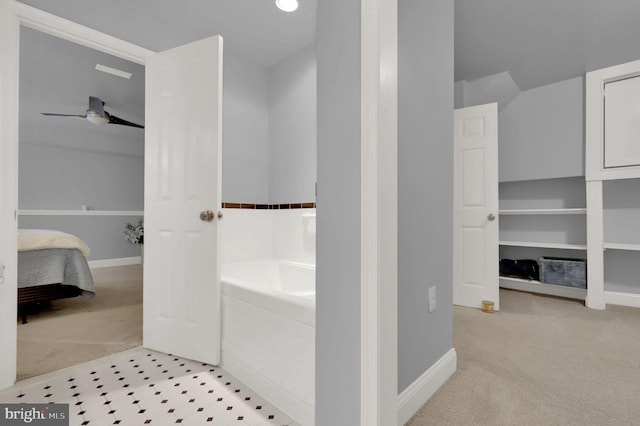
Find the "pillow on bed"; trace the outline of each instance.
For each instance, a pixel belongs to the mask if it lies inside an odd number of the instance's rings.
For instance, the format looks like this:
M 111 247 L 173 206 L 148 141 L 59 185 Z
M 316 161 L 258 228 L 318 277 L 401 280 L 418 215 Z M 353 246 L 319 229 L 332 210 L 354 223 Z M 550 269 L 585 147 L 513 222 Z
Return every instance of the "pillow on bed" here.
M 77 249 L 81 251 L 85 257 L 90 255 L 90 250 L 86 243 L 79 238 L 71 234 L 53 230 L 31 229 L 18 229 L 18 251 L 24 251 L 56 248 Z

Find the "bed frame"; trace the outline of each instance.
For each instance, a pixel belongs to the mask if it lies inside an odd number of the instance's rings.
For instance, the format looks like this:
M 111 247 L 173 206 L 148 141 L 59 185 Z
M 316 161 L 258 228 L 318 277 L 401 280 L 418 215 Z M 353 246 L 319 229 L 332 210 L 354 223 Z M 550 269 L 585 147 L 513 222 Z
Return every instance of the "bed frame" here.
M 47 284 L 49 285 L 44 285 L 22 288 L 18 288 L 18 312 L 22 320 L 22 324 L 27 323 L 27 309 L 30 305 L 34 305 L 39 303 L 48 302 L 55 300 L 79 296 L 83 292 L 79 287 L 59 284 Z

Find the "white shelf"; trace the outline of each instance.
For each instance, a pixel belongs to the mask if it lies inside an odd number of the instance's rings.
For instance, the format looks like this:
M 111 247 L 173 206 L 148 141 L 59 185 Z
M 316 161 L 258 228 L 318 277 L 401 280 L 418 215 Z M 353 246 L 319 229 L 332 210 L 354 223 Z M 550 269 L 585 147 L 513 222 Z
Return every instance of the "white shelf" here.
M 587 248 L 586 244 L 574 244 L 558 243 L 536 242 L 507 241 L 499 241 L 499 245 L 503 246 L 524 247 L 545 248 L 556 249 L 579 250 L 586 250 Z
M 603 249 L 625 250 L 630 251 L 640 251 L 640 244 L 633 244 L 611 243 L 604 243 L 603 247 L 605 248 Z
M 562 209 L 511 209 L 499 210 L 499 215 L 581 215 L 586 214 L 587 208 L 564 208 Z
M 574 287 L 542 283 L 538 281 L 499 276 L 499 284 L 501 288 L 524 291 L 535 293 L 544 294 L 581 300 L 586 300 L 587 291 L 588 290 Z

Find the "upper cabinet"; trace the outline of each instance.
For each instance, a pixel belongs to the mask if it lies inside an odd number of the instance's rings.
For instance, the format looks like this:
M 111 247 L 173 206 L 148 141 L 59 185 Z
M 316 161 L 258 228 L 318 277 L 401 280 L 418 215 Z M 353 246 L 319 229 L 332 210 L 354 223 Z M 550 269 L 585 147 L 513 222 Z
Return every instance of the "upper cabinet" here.
M 590 72 L 586 76 L 586 177 L 588 181 L 634 178 L 640 177 L 640 60 Z
M 620 167 L 640 166 L 640 76 L 604 82 L 604 153 L 603 163 L 605 169 Z

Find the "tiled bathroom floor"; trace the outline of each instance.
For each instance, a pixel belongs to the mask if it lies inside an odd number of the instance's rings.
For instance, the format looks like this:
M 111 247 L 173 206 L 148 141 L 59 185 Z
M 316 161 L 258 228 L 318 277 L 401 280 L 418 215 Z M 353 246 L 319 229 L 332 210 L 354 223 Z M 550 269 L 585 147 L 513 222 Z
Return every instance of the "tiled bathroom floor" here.
M 112 425 L 232 425 L 298 425 L 294 421 L 220 368 L 140 348 L 137 348 L 77 366 L 18 382 L 15 386 L 0 393 L 0 403 L 69 403 L 70 426 L 83 425 L 99 426 Z

